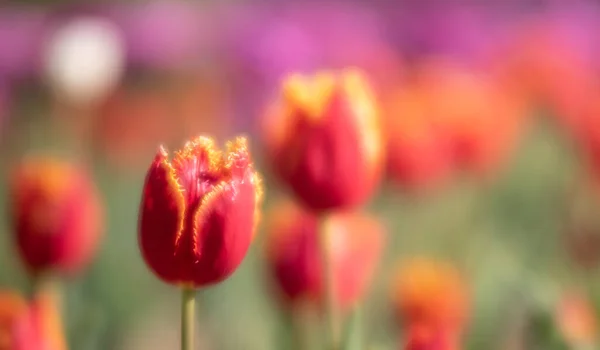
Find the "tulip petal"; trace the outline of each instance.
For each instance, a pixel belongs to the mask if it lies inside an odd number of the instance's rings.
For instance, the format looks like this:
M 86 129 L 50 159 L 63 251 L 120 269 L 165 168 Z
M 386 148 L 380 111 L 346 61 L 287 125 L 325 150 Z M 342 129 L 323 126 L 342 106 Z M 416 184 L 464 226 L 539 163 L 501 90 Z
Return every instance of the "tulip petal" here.
M 175 253 L 183 226 L 185 203 L 175 176 L 175 171 L 168 161 L 166 152 L 162 148 L 155 159 L 146 177 L 142 198 L 139 222 L 139 242 L 143 257 L 151 268 L 164 280 L 170 282 L 176 282 L 180 280 L 176 262 L 178 258 Z
M 253 237 L 254 224 L 256 205 L 257 183 L 252 169 L 248 168 L 242 178 L 234 177 L 229 181 L 223 182 L 216 186 L 211 192 L 206 194 L 197 210 L 194 214 L 193 241 L 202 243 L 193 247 L 196 260 L 193 264 L 186 264 L 182 278 L 198 286 L 216 283 L 228 277 L 240 264 L 245 256 Z

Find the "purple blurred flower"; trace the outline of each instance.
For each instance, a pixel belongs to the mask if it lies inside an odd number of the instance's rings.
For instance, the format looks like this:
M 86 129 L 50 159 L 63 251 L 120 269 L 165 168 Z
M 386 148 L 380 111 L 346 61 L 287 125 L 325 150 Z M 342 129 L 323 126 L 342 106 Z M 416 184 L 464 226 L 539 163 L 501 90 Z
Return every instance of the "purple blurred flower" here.
M 157 1 L 149 3 L 143 3 L 121 7 L 119 13 L 119 21 L 124 31 L 128 49 L 128 55 L 132 64 L 145 66 L 153 68 L 172 68 L 181 65 L 188 65 L 196 61 L 209 50 L 211 43 L 211 29 L 210 18 L 202 8 L 189 2 L 175 1 Z
M 477 63 L 487 55 L 491 48 L 498 33 L 498 19 L 492 16 L 493 12 L 488 12 L 481 6 L 467 5 L 448 2 L 440 2 L 433 6 L 393 6 L 386 11 L 392 30 L 390 34 L 394 41 L 407 56 L 417 59 L 426 56 L 442 56 L 471 64 Z
M 0 11 L 0 76 L 7 78 L 21 78 L 28 77 L 37 73 L 40 67 L 40 52 L 44 31 L 45 14 L 38 10 L 3 7 Z
M 10 86 L 8 82 L 4 80 L 0 80 L 0 140 L 2 140 L 2 137 L 9 122 L 11 102 L 11 95 Z

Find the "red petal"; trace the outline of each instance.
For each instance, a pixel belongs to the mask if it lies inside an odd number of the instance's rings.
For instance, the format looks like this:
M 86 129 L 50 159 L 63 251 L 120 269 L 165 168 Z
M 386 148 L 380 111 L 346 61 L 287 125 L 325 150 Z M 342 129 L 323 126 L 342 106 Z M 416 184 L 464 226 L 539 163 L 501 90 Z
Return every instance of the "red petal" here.
M 257 184 L 255 180 L 254 171 L 249 168 L 242 179 L 234 177 L 231 181 L 222 183 L 203 198 L 202 202 L 194 216 L 193 239 L 193 250 L 196 260 L 192 263 L 187 262 L 181 267 L 185 269 L 184 277 L 186 281 L 198 286 L 208 285 L 221 281 L 233 273 L 243 260 L 252 240 L 256 207 Z M 184 236 L 189 234 L 185 231 Z
M 162 279 L 168 282 L 181 282 L 181 271 L 178 270 L 176 262 L 176 251 L 182 231 L 185 207 L 184 200 L 174 175 L 174 170 L 166 159 L 166 152 L 160 151 L 147 174 L 143 192 L 140 212 L 138 237 L 143 257 L 151 269 Z

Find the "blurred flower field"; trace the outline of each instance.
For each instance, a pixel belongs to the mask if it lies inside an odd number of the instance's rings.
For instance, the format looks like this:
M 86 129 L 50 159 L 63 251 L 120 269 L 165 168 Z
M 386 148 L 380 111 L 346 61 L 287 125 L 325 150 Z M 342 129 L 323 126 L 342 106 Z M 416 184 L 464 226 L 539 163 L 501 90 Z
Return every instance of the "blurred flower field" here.
M 600 37 L 600 5 L 591 0 L 427 1 L 224 2 L 177 1 L 2 4 L 0 12 L 0 210 L 0 350 L 176 349 L 180 348 L 180 290 L 171 284 L 196 289 L 194 349 L 242 350 L 321 349 L 331 335 L 351 339 L 351 349 L 457 350 L 486 349 L 511 350 L 597 349 L 600 312 Z M 168 234 L 183 238 L 187 254 L 166 243 Z M 231 192 L 209 201 L 202 196 L 224 188 Z M 179 231 L 165 232 L 176 217 Z M 158 170 L 172 169 L 170 183 Z

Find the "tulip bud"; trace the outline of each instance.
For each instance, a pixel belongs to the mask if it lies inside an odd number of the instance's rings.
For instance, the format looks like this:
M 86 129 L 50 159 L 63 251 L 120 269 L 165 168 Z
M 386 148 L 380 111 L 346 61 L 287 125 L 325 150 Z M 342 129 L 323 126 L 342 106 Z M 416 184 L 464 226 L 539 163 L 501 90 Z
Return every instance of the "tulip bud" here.
M 0 292 L 0 349 L 5 350 L 12 350 L 13 348 L 12 334 L 15 323 L 27 310 L 27 303 L 20 295 L 14 292 L 5 290 Z
M 262 193 L 260 177 L 253 167 L 245 138 L 240 137 L 228 143 L 225 152 L 220 152 L 211 138 L 199 137 L 187 143 L 183 149 L 175 153 L 173 160 L 169 161 L 167 151 L 161 147 L 147 173 L 142 196 L 139 220 L 139 243 L 142 254 L 147 264 L 156 275 L 167 283 L 198 287 L 220 282 L 233 273 L 243 260 L 255 233 Z
M 13 336 L 12 340 L 13 344 L 12 350 L 66 350 L 67 348 L 62 326 L 61 317 L 55 296 L 51 293 L 43 292 L 37 296 L 31 304 L 26 312 L 17 320 L 13 329 Z
M 372 92 L 365 79 L 359 72 L 351 70 L 339 73 L 323 72 L 310 76 L 292 75 L 284 82 L 280 98 L 266 115 L 264 127 L 267 151 L 279 176 L 288 184 L 297 197 L 309 207 L 319 211 L 359 205 L 366 201 L 374 191 L 380 179 L 384 156 L 378 111 Z
M 9 206 L 13 229 L 19 253 L 30 273 L 37 274 L 49 269 L 54 269 L 64 272 L 76 272 L 90 261 L 96 249 L 101 232 L 102 212 L 97 192 L 87 173 L 81 169 L 62 161 L 41 158 L 27 160 L 17 166 L 12 175 L 10 183 L 11 198 Z
M 461 275 L 453 266 L 439 262 L 422 259 L 404 263 L 393 286 L 393 300 L 398 316 L 407 324 L 414 326 L 423 326 L 458 332 L 464 327 L 466 321 L 468 309 L 468 297 L 466 287 Z
M 319 246 L 319 234 L 327 235 L 327 251 L 331 256 L 336 299 L 343 310 L 360 300 L 369 285 L 383 248 L 383 227 L 377 220 L 364 214 L 346 213 L 337 213 L 330 216 L 323 226 L 323 232 L 318 232 L 318 223 L 316 215 L 290 202 L 277 204 L 269 217 L 273 220 L 268 226 L 267 257 L 270 271 L 285 304 L 292 306 L 304 301 L 321 303 L 325 297 L 323 284 L 322 257 Z

